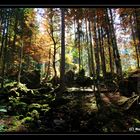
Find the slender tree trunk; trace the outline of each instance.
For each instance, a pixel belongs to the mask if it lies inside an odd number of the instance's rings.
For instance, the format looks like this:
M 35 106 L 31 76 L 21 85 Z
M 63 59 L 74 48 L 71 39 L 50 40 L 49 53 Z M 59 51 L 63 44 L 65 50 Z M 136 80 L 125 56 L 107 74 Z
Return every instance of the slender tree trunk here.
M 89 42 L 88 31 L 87 27 L 88 29 L 87 24 L 88 22 L 86 18 L 85 18 L 86 32 L 86 42 L 87 46 L 88 60 L 88 65 L 89 75 L 92 76 L 91 65 L 90 61 L 91 59 L 90 53 Z
M 107 29 L 107 35 L 108 45 L 109 59 L 110 69 L 111 73 L 114 73 L 114 61 L 112 60 L 114 60 L 112 56 L 111 45 L 110 40 L 109 31 Z
M 53 59 L 53 63 L 54 75 L 55 79 L 57 77 L 56 64 L 55 66 L 56 56 L 56 43 L 54 41 L 54 50 Z
M 54 77 L 54 84 L 56 84 L 57 73 L 56 68 L 55 61 L 56 63 L 56 42 L 54 36 L 54 27 L 53 18 L 53 14 L 50 18 L 51 26 L 51 36 L 53 43 L 54 47 L 52 48 L 54 48 L 53 57 L 53 63 Z M 52 8 L 51 11 L 52 13 Z
M 14 14 L 16 14 L 15 19 L 14 30 L 14 34 L 12 46 L 11 60 L 11 61 L 13 65 L 12 68 L 14 65 L 14 54 L 16 47 L 17 31 L 18 21 L 18 13 L 17 12 L 19 11 L 15 10 L 16 13 Z
M 61 58 L 60 73 L 60 90 L 61 88 L 62 92 L 65 87 L 65 76 L 64 78 L 65 72 L 65 9 L 63 8 L 61 8 Z
M 9 16 L 7 12 L 6 13 L 4 27 L 3 37 L 1 49 L 1 53 L 2 67 L 2 75 L 1 73 L 2 79 L 1 83 L 1 87 L 2 89 L 4 85 L 5 71 L 6 57 L 7 47 L 8 39 L 8 35 L 9 25 L 8 27 L 9 23 Z
M 51 54 L 51 47 L 49 50 L 49 58 L 47 70 L 46 81 L 47 83 L 48 79 L 50 70 L 50 66 Z
M 101 59 L 101 63 L 103 75 L 104 79 L 106 75 L 106 70 L 105 59 L 103 51 L 103 41 L 101 33 L 101 29 L 98 25 L 98 33 L 99 47 Z
M 110 72 L 113 73 L 114 73 L 114 59 L 112 55 L 112 51 L 111 46 L 112 45 L 111 42 L 111 34 L 110 30 L 111 26 L 110 28 L 110 23 L 108 14 L 108 10 L 106 8 L 105 10 L 106 20 L 107 26 L 106 30 L 107 36 L 108 46 L 109 58 Z
M 19 57 L 20 62 L 19 62 L 18 75 L 17 83 L 19 86 L 21 76 L 22 64 L 23 50 L 23 39 L 21 39 L 21 47 L 19 51 L 20 56 Z
M 139 62 L 140 62 L 139 58 L 139 54 L 136 42 L 136 36 L 135 38 L 134 28 L 132 24 L 132 15 L 130 18 L 130 23 L 132 34 L 134 45 L 136 54 L 137 64 L 137 68 L 139 68 L 140 66 Z
M 3 54 L 4 44 L 5 37 L 6 27 L 6 17 L 7 19 L 6 15 L 4 18 L 3 16 L 4 20 L 3 23 L 4 21 L 3 29 L 1 43 L 1 47 L 0 56 L 1 58 Z
M 31 70 L 30 69 L 30 62 L 31 64 L 30 59 L 30 55 L 28 51 L 27 54 L 27 71 Z M 30 41 L 29 45 L 31 48 L 32 44 L 32 37 L 30 37 Z
M 12 56 L 14 55 L 11 53 L 12 51 L 11 52 L 12 48 L 11 41 L 12 37 L 12 33 L 11 33 L 10 29 L 12 25 L 12 22 L 10 18 L 11 17 L 11 13 L 9 13 L 8 27 L 8 31 L 7 40 L 7 44 L 8 48 L 6 52 L 6 63 L 5 70 L 7 74 L 9 73 L 7 73 L 9 69 L 10 69 L 12 65 L 11 65 L 13 61 L 10 60 L 12 60 L 11 57 Z
M 17 29 L 18 21 L 18 17 L 16 16 L 18 16 L 16 12 L 15 22 L 14 27 L 14 32 L 13 45 L 13 51 L 15 49 L 15 45 L 17 36 Z
M 5 60 L 6 46 L 6 39 L 3 43 L 5 44 L 3 44 L 4 50 L 2 56 L 2 75 L 1 73 L 2 79 L 1 83 L 1 87 L 2 89 L 4 85 L 5 73 Z
M 89 20 L 89 32 L 90 46 L 90 50 L 91 54 L 90 52 L 91 56 L 91 70 L 92 74 L 91 72 L 92 75 L 90 76 L 94 76 L 95 74 L 95 68 L 93 54 L 93 46 L 92 41 L 91 28 L 91 24 Z
M 136 27 L 136 32 L 138 40 L 138 41 L 137 48 L 138 46 L 139 56 L 140 54 L 140 20 L 139 16 L 140 12 L 139 8 L 137 9 L 136 7 L 134 10 L 134 14 Z
M 81 52 L 80 39 L 80 34 L 79 27 L 80 29 L 79 20 L 78 23 L 78 45 L 79 57 L 79 73 L 81 69 Z
M 94 26 L 94 33 L 95 47 L 95 54 L 96 68 L 96 72 L 97 78 L 95 79 L 97 79 L 96 83 L 97 91 L 95 93 L 96 100 L 97 106 L 99 111 L 102 111 L 103 107 L 103 103 L 101 99 L 100 92 L 100 83 L 99 85 L 100 77 L 100 70 L 99 55 L 99 49 L 97 35 L 96 30 L 97 26 L 96 25 L 97 21 L 95 15 L 94 18 L 94 22 L 93 20 Z
M 120 78 L 121 80 L 122 78 L 122 70 L 121 61 L 119 53 L 117 44 L 116 39 L 115 30 L 114 32 L 113 20 L 112 11 L 109 7 L 110 17 L 110 22 L 111 20 L 110 24 L 112 36 L 112 40 L 111 38 L 113 47 L 113 52 L 115 60 L 116 68 L 117 71 L 116 71 Z
M 4 21 L 4 14 L 5 16 L 4 11 L 3 9 L 0 9 L 0 22 L 1 20 L 0 25 L 1 29 L 0 30 L 1 31 L 0 34 L 0 42 L 2 42 L 2 37 L 3 37 L 2 33 L 2 29 Z M 1 54 L 1 51 L 0 53 Z M 0 55 L 0 56 L 1 56 L 2 55 Z
M 20 30 L 19 28 L 20 36 L 20 42 L 19 55 L 19 61 L 18 72 L 17 81 L 17 85 L 19 85 L 20 84 L 21 76 L 22 67 L 23 55 L 24 39 L 24 33 L 23 35 L 24 27 L 24 22 L 23 24 L 24 16 L 24 9 L 21 9 L 21 17 L 20 21 L 21 19 L 20 24 Z

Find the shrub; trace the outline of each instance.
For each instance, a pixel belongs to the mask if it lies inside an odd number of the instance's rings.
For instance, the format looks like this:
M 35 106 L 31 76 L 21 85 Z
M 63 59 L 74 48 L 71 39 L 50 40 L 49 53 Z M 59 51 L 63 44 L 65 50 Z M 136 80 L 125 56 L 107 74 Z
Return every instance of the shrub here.
M 19 99 L 19 98 L 10 97 L 9 100 L 10 100 L 9 103 L 8 108 L 8 112 L 11 114 L 19 115 L 20 114 L 25 114 L 27 110 L 27 104 L 25 102 L 21 102 Z
M 36 110 L 40 111 L 41 107 L 41 105 L 36 103 L 31 103 L 33 104 L 29 105 L 29 111 L 31 111 L 35 109 Z

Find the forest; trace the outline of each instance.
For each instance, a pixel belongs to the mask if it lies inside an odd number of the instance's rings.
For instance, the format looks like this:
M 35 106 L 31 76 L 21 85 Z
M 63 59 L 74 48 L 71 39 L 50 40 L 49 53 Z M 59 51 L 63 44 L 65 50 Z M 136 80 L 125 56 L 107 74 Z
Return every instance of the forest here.
M 81 134 L 136 133 L 140 132 L 140 45 L 140 8 L 56 8 L 52 7 L 48 8 L 21 8 L 0 8 L 0 134 L 11 133 L 26 133 L 57 134 Z

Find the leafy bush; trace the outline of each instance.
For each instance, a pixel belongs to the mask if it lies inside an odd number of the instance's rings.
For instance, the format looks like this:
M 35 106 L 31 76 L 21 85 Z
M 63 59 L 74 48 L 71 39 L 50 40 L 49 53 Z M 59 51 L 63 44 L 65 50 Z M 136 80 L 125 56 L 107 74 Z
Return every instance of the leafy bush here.
M 43 104 L 43 105 L 35 103 L 34 103 L 30 105 L 29 106 L 28 111 L 31 112 L 34 110 L 35 110 L 42 114 L 43 115 L 48 112 L 50 108 L 48 104 Z M 31 116 L 31 113 L 27 113 L 27 114 Z
M 14 114 L 18 115 L 21 114 L 25 114 L 27 110 L 27 104 L 25 102 L 21 102 L 19 98 L 10 97 L 9 100 L 10 100 L 9 103 L 8 107 L 8 111 L 10 114 Z
M 35 109 L 36 110 L 40 111 L 41 109 L 41 105 L 36 103 L 31 103 L 33 104 L 30 104 L 28 108 L 29 108 L 29 111 L 31 111 Z

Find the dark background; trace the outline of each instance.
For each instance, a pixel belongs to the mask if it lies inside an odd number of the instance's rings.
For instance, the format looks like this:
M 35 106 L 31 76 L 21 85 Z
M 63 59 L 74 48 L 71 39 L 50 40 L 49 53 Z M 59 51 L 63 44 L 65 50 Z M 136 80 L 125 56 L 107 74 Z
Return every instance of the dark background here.
M 140 0 L 0 0 L 0 6 L 3 7 L 15 7 L 19 6 L 24 7 L 57 7 L 64 7 L 62 6 L 69 7 L 74 7 L 72 6 L 83 7 L 97 6 L 101 7 L 103 6 L 112 7 L 125 7 L 123 6 L 132 7 L 139 7 L 140 5 Z M 56 136 L 56 139 L 60 139 L 62 140 L 63 137 L 66 139 L 66 137 L 75 140 L 72 138 L 76 138 L 76 140 L 78 140 L 79 138 L 79 136 L 81 137 L 81 139 L 87 139 L 87 134 L 86 137 L 83 137 L 83 135 L 77 135 L 72 136 L 68 135 L 63 135 L 65 136 L 60 137 L 62 135 L 57 136 L 57 135 L 54 135 L 54 137 Z M 33 135 L 13 135 L 11 136 L 22 136 L 19 138 L 23 138 L 25 140 L 25 138 L 26 136 L 30 136 L 32 137 Z M 105 135 L 90 135 L 91 137 L 96 136 L 97 138 L 103 136 L 104 139 L 105 137 Z M 12 135 L 0 135 L 1 136 L 9 136 L 11 140 L 12 137 L 10 136 Z M 110 133 L 110 136 L 121 136 L 122 138 L 122 135 L 111 135 Z M 42 139 L 40 138 L 44 135 L 38 135 L 39 137 L 37 139 Z M 38 136 L 34 134 L 35 138 Z M 134 133 L 133 135 L 129 135 L 130 136 L 134 136 Z M 52 135 L 50 137 L 52 140 Z M 126 136 L 128 136 L 127 135 L 123 135 Z M 14 138 L 14 140 L 15 140 L 15 137 Z M 48 135 L 47 137 L 49 137 Z M 108 137 L 107 138 L 108 140 Z
M 0 2 L 0 6 L 7 6 L 11 5 L 15 6 L 19 5 L 24 6 L 34 6 L 38 7 L 39 6 L 72 6 L 70 5 L 75 6 L 98 6 L 96 5 L 101 6 L 120 6 L 118 7 L 123 6 L 140 6 L 140 1 L 138 0 L 1 0 Z

